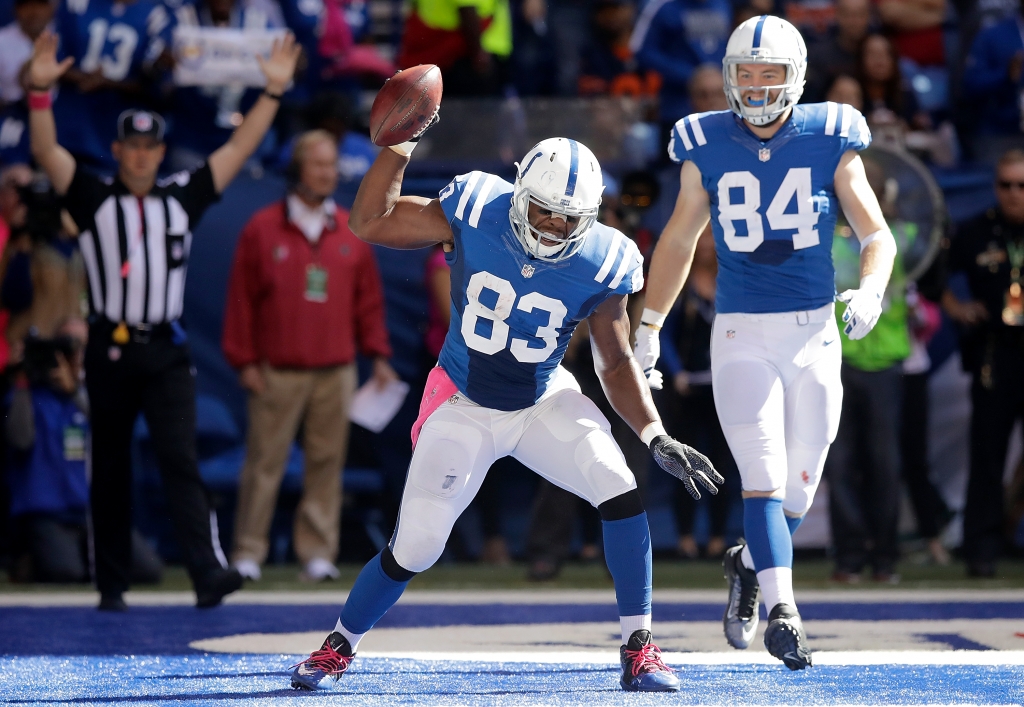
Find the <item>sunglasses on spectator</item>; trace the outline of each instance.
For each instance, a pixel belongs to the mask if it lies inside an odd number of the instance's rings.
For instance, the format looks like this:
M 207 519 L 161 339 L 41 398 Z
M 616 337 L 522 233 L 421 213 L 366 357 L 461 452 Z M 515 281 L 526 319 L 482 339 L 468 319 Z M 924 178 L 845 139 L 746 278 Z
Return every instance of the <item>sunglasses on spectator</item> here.
M 999 180 L 998 179 L 997 184 L 998 188 L 1006 190 L 1010 189 L 1012 187 L 1016 187 L 1017 189 L 1024 190 L 1024 182 L 1019 181 Z

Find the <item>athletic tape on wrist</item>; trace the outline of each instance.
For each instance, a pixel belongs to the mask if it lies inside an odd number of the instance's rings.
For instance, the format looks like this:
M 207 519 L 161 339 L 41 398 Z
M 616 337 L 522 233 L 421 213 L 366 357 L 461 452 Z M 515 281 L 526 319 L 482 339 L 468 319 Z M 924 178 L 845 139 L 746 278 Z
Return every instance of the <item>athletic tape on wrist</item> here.
M 642 431 L 640 437 L 644 444 L 649 447 L 653 439 L 662 435 L 667 435 L 667 433 L 662 422 L 659 421 L 648 423 Z
M 410 140 L 393 146 L 389 146 L 391 150 L 392 150 L 399 154 L 407 157 L 411 155 L 413 151 L 418 144 L 418 141 Z
M 667 315 L 648 308 L 644 308 L 641 318 L 641 323 L 659 331 L 663 326 L 666 319 Z
M 28 106 L 30 110 L 46 110 L 52 108 L 52 99 L 49 91 L 29 91 L 27 97 Z

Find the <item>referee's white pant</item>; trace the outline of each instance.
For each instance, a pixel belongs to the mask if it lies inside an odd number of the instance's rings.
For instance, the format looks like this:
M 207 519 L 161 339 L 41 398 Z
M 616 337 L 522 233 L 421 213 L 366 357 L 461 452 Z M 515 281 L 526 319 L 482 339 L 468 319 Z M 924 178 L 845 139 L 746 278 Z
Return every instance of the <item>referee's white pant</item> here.
M 832 303 L 813 311 L 761 314 L 726 313 L 715 316 L 711 347 L 713 391 L 719 419 L 740 473 L 743 490 L 765 492 L 785 489 L 784 510 L 790 516 L 803 516 L 809 509 L 821 476 L 827 452 L 837 433 L 842 402 L 841 365 L 841 341 Z

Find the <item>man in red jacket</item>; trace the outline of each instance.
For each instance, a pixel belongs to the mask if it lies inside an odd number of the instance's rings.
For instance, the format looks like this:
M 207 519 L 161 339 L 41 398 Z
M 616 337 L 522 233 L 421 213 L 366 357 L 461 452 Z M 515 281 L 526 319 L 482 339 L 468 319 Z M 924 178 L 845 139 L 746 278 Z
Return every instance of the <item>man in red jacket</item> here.
M 257 581 L 268 547 L 268 533 L 291 444 L 304 421 L 304 491 L 295 518 L 294 547 L 304 567 L 303 578 L 315 581 L 335 578 L 339 573 L 333 563 L 338 551 L 341 505 L 341 469 L 345 458 L 348 433 L 348 406 L 358 379 L 354 362 L 357 350 L 373 359 L 373 378 L 381 388 L 398 377 L 387 361 L 391 353 L 385 322 L 384 297 L 373 251 L 347 228 L 348 213 L 330 199 L 338 182 L 337 144 L 326 131 L 310 131 L 296 140 L 291 167 L 288 197 L 257 212 L 240 234 L 229 284 L 222 345 L 227 361 L 240 371 L 240 383 L 250 392 L 247 456 L 241 473 L 232 562 L 243 576 Z

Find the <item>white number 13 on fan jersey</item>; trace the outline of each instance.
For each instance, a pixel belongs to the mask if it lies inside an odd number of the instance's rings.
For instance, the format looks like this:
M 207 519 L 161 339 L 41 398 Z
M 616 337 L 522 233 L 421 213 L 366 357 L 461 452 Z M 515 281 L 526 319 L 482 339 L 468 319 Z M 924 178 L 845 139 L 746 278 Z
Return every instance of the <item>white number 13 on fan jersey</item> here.
M 718 183 L 719 214 L 718 219 L 723 230 L 724 240 L 730 250 L 740 252 L 754 252 L 764 240 L 763 218 L 759 210 L 761 205 L 760 181 L 749 171 L 723 173 Z M 795 229 L 793 236 L 793 248 L 797 250 L 818 245 L 820 241 L 816 227 L 820 213 L 814 209 L 810 168 L 790 168 L 765 213 L 770 228 L 777 231 Z M 747 226 L 747 236 L 736 235 L 735 221 L 744 221 Z M 797 213 L 785 213 L 794 196 L 796 201 Z M 742 190 L 742 197 L 733 203 L 730 190 Z
M 461 332 L 468 347 L 485 354 L 492 355 L 504 349 L 508 343 L 510 328 L 505 320 L 510 316 L 518 295 L 509 281 L 482 270 L 471 277 L 467 289 L 467 301 L 464 309 Z M 520 298 L 516 308 L 527 313 L 540 309 L 549 315 L 547 325 L 539 326 L 534 336 L 544 341 L 544 347 L 531 347 L 527 340 L 515 338 L 511 341 L 510 351 L 518 361 L 525 363 L 539 363 L 545 361 L 557 346 L 558 329 L 563 325 L 567 310 L 562 302 L 536 292 L 531 292 Z M 484 288 L 498 295 L 493 308 L 485 305 L 479 300 Z M 478 319 L 488 320 L 492 323 L 489 337 L 476 332 Z

